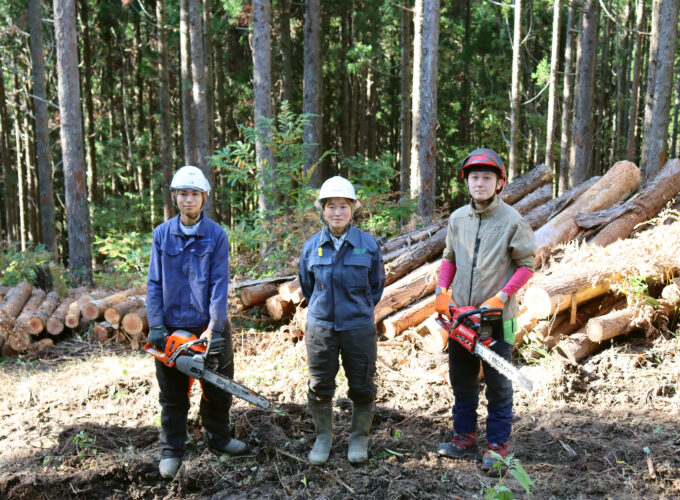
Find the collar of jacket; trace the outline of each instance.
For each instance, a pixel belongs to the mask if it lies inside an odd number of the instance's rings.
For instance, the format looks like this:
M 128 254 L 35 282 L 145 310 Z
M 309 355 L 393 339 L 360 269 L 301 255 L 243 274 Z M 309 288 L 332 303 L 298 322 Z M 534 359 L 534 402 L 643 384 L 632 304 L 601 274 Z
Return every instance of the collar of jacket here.
M 173 218 L 170 223 L 170 230 L 171 234 L 182 237 L 187 237 L 182 231 L 180 227 L 180 216 L 179 214 Z M 207 218 L 204 212 L 201 212 L 201 218 L 197 222 L 202 222 L 199 227 L 196 233 L 191 236 L 198 237 L 204 237 L 208 236 L 208 230 L 207 225 L 205 221 Z
M 498 195 L 494 195 L 494 198 L 488 206 L 480 210 L 476 209 L 474 204 L 474 200 L 470 200 L 471 216 L 475 214 L 479 215 L 481 217 L 486 217 L 490 216 L 497 210 L 500 205 L 502 201 Z
M 360 246 L 360 232 L 351 223 L 347 231 L 345 240 L 352 244 L 352 246 L 356 248 Z M 327 226 L 323 232 L 323 237 L 319 245 L 320 246 L 327 242 L 332 244 L 330 233 Z

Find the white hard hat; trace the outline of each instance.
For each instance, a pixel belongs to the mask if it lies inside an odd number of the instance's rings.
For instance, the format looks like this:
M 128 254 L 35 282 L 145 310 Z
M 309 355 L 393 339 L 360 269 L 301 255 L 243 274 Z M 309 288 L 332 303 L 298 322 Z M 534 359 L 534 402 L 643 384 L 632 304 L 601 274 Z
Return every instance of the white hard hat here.
M 350 181 L 340 176 L 335 176 L 326 180 L 320 188 L 318 199 L 314 203 L 316 208 L 321 208 L 321 200 L 336 197 L 349 199 L 354 201 L 354 209 L 357 209 L 362 205 L 357 199 L 354 188 Z
M 174 175 L 170 185 L 170 189 L 192 189 L 209 194 L 210 190 L 210 184 L 201 170 L 195 166 L 183 166 Z

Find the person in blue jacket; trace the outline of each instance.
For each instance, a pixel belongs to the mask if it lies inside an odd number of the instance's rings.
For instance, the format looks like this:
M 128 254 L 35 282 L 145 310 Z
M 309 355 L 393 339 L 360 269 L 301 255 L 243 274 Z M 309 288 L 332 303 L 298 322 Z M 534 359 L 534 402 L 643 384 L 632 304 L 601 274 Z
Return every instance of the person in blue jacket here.
M 227 295 L 229 275 L 228 258 L 228 240 L 225 231 L 203 213 L 202 209 L 210 190 L 210 185 L 200 169 L 194 166 L 184 166 L 175 173 L 170 186 L 172 199 L 180 214 L 156 227 L 153 233 L 147 284 L 147 314 L 150 327 L 149 342 L 159 349 L 164 349 L 169 333 L 181 329 L 207 339 L 225 338 L 226 347 L 217 359 L 217 371 L 232 378 L 234 373 L 231 329 L 227 314 Z M 187 417 L 189 409 L 190 378 L 175 368 L 170 368 L 156 359 L 156 374 L 160 389 L 161 419 L 161 456 L 159 471 L 164 478 L 171 478 L 176 474 L 185 449 Z M 201 421 L 207 432 L 209 446 L 218 453 L 241 454 L 248 450 L 247 445 L 231 436 L 229 418 L 232 396 L 210 384 L 204 384 L 200 407 Z
M 321 210 L 324 227 L 304 244 L 299 262 L 298 271 L 302 292 L 308 303 L 308 309 L 305 336 L 309 374 L 308 389 L 308 403 L 317 433 L 313 448 L 309 454 L 310 463 L 321 464 L 329 458 L 332 440 L 332 409 L 336 375 L 341 357 L 349 387 L 348 396 L 353 402 L 348 458 L 351 463 L 359 463 L 367 460 L 368 438 L 375 408 L 376 386 L 374 382 L 377 353 L 377 336 L 374 318 L 374 308 L 381 298 L 385 282 L 383 259 L 379 245 L 374 238 L 351 224 L 353 213 L 360 205 L 353 186 L 347 179 L 337 176 L 329 179 L 322 185 L 315 205 Z

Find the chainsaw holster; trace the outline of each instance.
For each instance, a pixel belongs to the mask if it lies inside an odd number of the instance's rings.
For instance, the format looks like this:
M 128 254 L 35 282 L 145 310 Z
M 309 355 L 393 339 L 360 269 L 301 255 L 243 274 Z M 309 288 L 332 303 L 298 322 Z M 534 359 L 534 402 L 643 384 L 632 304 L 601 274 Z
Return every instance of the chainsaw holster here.
M 348 453 L 348 460 L 352 463 L 360 463 L 368 460 L 368 439 L 373 419 L 374 417 L 375 405 L 373 402 L 366 404 L 356 404 L 353 406 Z
M 309 399 L 308 403 L 316 430 L 316 439 L 313 447 L 309 454 L 309 461 L 314 464 L 318 465 L 326 462 L 330 453 L 332 442 L 332 400 L 326 400 L 318 402 Z

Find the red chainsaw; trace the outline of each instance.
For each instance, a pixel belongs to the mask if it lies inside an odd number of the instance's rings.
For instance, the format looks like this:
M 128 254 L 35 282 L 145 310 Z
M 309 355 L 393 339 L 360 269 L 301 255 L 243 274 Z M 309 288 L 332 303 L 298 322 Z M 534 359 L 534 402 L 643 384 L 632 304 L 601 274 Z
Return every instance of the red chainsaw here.
M 499 308 L 476 308 L 472 306 L 457 307 L 452 305 L 449 309 L 452 317 L 451 321 L 440 313 L 436 319 L 437 323 L 448 332 L 449 338 L 457 342 L 466 349 L 487 363 L 508 379 L 517 384 L 525 391 L 533 392 L 533 383 L 515 367 L 489 348 L 496 342 L 492 336 L 492 322 L 501 320 L 503 310 Z
M 184 330 L 177 330 L 167 336 L 165 350 L 161 351 L 149 343 L 147 343 L 144 350 L 169 367 L 173 367 L 192 378 L 210 383 L 226 392 L 245 400 L 261 408 L 267 409 L 271 406 L 268 400 L 255 392 L 225 376 L 208 369 L 212 365 L 211 358 L 216 359 L 215 353 L 224 351 L 225 339 L 209 340 L 205 338 L 200 338 Z

